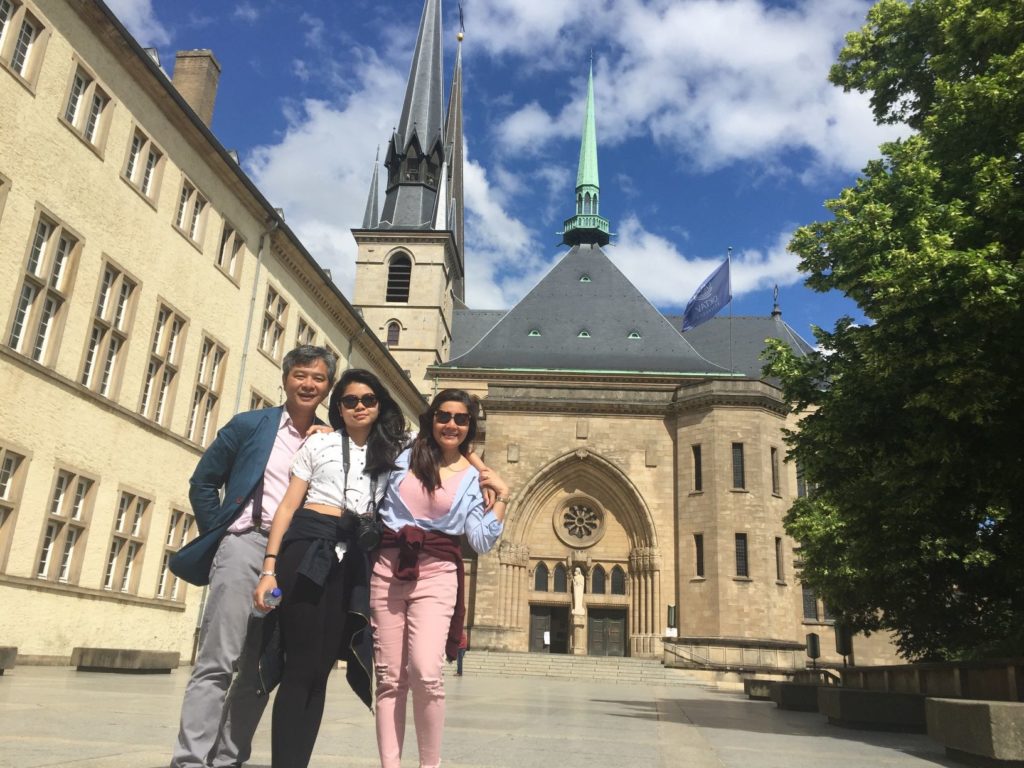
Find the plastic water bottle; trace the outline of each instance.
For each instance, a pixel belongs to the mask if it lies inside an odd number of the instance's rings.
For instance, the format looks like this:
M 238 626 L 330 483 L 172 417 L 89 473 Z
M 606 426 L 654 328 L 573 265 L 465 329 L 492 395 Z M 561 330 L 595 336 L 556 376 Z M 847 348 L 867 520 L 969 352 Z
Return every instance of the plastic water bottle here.
M 277 607 L 282 602 L 282 592 L 280 588 L 277 587 L 264 591 L 263 599 L 265 604 L 271 609 Z M 262 611 L 259 607 L 254 604 L 251 612 L 253 617 L 262 618 L 266 616 L 268 612 Z

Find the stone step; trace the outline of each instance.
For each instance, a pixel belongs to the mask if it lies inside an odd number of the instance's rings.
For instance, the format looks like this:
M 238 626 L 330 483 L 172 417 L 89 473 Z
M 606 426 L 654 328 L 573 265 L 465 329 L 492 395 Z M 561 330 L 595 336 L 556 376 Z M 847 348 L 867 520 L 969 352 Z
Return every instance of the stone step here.
M 467 673 L 498 676 L 547 677 L 574 679 L 588 679 L 646 685 L 691 685 L 703 682 L 681 670 L 664 668 L 657 659 L 637 659 L 625 657 L 593 657 L 556 654 L 512 653 L 470 650 L 465 656 L 464 666 Z

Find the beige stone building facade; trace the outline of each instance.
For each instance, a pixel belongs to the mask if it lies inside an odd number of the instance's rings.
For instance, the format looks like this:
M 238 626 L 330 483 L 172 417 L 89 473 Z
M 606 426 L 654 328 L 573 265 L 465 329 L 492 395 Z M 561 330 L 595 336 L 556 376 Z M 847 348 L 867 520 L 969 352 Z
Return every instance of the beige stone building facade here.
M 66 661 L 76 645 L 177 651 L 188 661 L 203 591 L 179 582 L 167 569 L 167 557 L 195 532 L 188 500 L 188 477 L 216 430 L 238 411 L 282 402 L 280 359 L 296 343 L 324 344 L 340 356 L 340 366 L 364 366 L 380 374 L 412 420 L 422 407 L 422 398 L 398 364 L 209 129 L 220 66 L 209 50 L 179 53 L 172 81 L 99 2 L 0 0 L 0 343 L 0 645 L 18 646 L 22 661 Z
M 807 665 L 806 635 L 819 635 L 822 662 L 841 663 L 827 607 L 799 582 L 798 546 L 784 531 L 783 519 L 793 500 L 809 491 L 796 466 L 786 460 L 785 430 L 798 426 L 774 383 L 763 379 L 759 357 L 767 338 L 781 339 L 803 354 L 811 349 L 783 320 L 778 305 L 765 317 L 715 318 L 683 334 L 681 318 L 664 316 L 622 275 L 603 250 L 610 242 L 608 219 L 601 217 L 592 75 L 589 87 L 573 216 L 566 220 L 562 240 L 569 249 L 534 289 L 510 310 L 471 310 L 460 291 L 466 263 L 472 269 L 472 254 L 463 255 L 461 179 L 461 56 L 457 58 L 446 112 L 436 62 L 441 55 L 440 4 L 426 0 L 401 120 L 388 145 L 382 209 L 375 171 L 362 228 L 353 231 L 359 247 L 354 302 L 427 396 L 453 386 L 479 395 L 486 417 L 477 450 L 515 489 L 500 545 L 484 557 L 467 554 L 468 620 L 472 647 L 530 652 L 657 657 L 671 664 L 737 669 L 788 670 Z M 894 658 L 887 639 L 857 637 L 851 657 L 861 664 Z

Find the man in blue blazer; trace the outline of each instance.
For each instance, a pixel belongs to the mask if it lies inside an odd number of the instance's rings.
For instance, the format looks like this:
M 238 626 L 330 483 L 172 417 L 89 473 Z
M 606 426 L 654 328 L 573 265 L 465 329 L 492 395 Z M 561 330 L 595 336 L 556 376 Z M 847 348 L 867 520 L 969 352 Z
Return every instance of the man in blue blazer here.
M 194 584 L 209 585 L 195 663 L 184 697 L 179 733 L 170 768 L 225 768 L 242 765 L 250 756 L 252 738 L 268 699 L 256 695 L 260 632 L 247 632 L 252 606 L 252 592 L 260 577 L 270 523 L 288 484 L 291 461 L 310 427 L 317 422 L 315 410 L 328 393 L 335 377 L 337 358 L 325 348 L 306 345 L 290 351 L 282 361 L 285 405 L 237 414 L 223 427 L 202 457 L 191 479 L 190 499 L 200 535 L 172 557 L 171 568 L 178 576 Z

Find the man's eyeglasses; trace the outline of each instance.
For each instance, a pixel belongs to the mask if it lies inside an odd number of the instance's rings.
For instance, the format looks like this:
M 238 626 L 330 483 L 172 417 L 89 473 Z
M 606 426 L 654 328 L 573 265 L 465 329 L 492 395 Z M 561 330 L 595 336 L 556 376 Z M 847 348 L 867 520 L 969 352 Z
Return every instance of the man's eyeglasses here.
M 466 413 L 455 413 L 444 410 L 439 410 L 434 413 L 435 421 L 440 424 L 446 424 L 453 420 L 457 426 L 467 426 L 470 422 L 470 414 Z
M 347 395 L 342 397 L 340 401 L 344 408 L 349 409 L 355 409 L 357 405 L 361 402 L 365 408 L 372 408 L 378 405 L 378 399 L 376 395 L 372 394 L 365 394 L 360 397 L 353 395 Z

